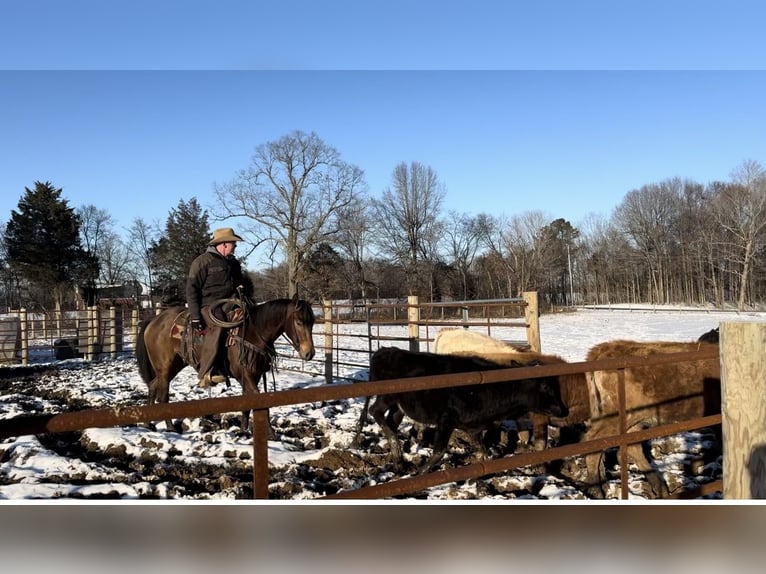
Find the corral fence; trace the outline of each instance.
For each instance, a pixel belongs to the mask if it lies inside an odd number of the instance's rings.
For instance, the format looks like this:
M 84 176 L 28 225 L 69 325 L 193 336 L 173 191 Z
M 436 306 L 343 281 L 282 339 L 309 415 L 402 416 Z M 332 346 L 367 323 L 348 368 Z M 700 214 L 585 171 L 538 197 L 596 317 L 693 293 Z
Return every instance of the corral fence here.
M 723 424 L 724 480 L 705 485 L 695 496 L 722 490 L 725 499 L 766 498 L 766 428 L 762 414 L 766 397 L 766 323 L 722 323 L 720 351 L 706 350 L 683 353 L 659 354 L 646 357 L 627 357 L 580 363 L 560 364 L 350 384 L 341 384 L 236 397 L 214 398 L 168 404 L 92 410 L 52 415 L 23 416 L 0 421 L 0 439 L 14 436 L 74 431 L 92 427 L 106 427 L 165 420 L 169 418 L 194 417 L 252 409 L 253 447 L 253 492 L 256 499 L 268 499 L 268 409 L 280 406 L 424 389 L 477 384 L 491 384 L 499 381 L 615 369 L 623 375 L 619 377 L 619 414 L 622 430 L 626 427 L 624 370 L 642 366 L 702 360 L 719 360 L 721 365 L 722 399 L 722 414 L 709 416 L 641 431 L 632 431 L 591 441 L 506 457 L 340 493 L 325 498 L 381 498 L 416 492 L 431 486 L 503 472 L 512 469 L 618 447 L 621 472 L 622 498 L 627 497 L 628 471 L 626 447 L 653 438 Z
M 493 336 L 493 329 L 511 328 L 516 337 L 504 341 L 519 347 L 540 351 L 540 336 L 538 302 L 537 292 L 525 292 L 521 298 L 443 302 L 421 302 L 417 296 L 409 296 L 407 301 L 383 303 L 363 303 L 323 301 L 318 321 L 319 330 L 315 329 L 315 342 L 320 328 L 323 333 L 323 342 L 315 345 L 318 352 L 324 352 L 325 362 L 325 382 L 330 383 L 336 380 L 353 380 L 342 373 L 354 368 L 368 369 L 370 355 L 383 345 L 405 346 L 411 350 L 431 350 L 438 330 L 445 328 L 461 328 L 485 331 L 487 335 Z M 363 324 L 367 328 L 352 330 L 348 326 Z M 364 345 L 354 344 L 355 339 L 363 339 Z M 359 352 L 362 346 L 367 346 L 367 352 Z M 340 356 L 351 357 L 345 360 Z
M 766 411 L 766 355 L 766 323 L 723 323 L 721 327 L 720 352 L 702 351 L 613 359 L 591 362 L 561 364 L 384 381 L 340 384 L 235 397 L 213 398 L 175 403 L 88 410 L 58 414 L 17 417 L 0 421 L 0 439 L 14 436 L 75 431 L 93 427 L 106 427 L 160 421 L 170 418 L 197 417 L 252 409 L 254 465 L 253 482 L 255 499 L 268 499 L 268 409 L 279 406 L 346 399 L 411 390 L 478 384 L 605 370 L 618 370 L 621 393 L 620 416 L 624 426 L 625 409 L 624 370 L 642 366 L 701 360 L 721 360 L 722 414 L 530 453 L 525 453 L 340 493 L 328 498 L 382 498 L 415 492 L 436 485 L 472 478 L 618 447 L 623 498 L 627 497 L 627 474 L 626 445 L 724 423 L 724 498 L 766 498 L 766 424 L 761 413 Z M 432 341 L 429 330 L 449 326 L 486 326 L 489 335 L 498 317 L 511 319 L 501 326 L 513 326 L 523 330 L 529 347 L 539 351 L 536 294 L 531 293 L 518 300 L 491 301 L 450 304 L 460 310 L 449 309 L 449 304 L 428 304 L 424 313 L 414 298 L 403 304 L 368 305 L 364 307 L 364 316 L 368 318 L 369 351 L 390 341 L 405 342 L 414 348 Z M 340 349 L 342 305 L 325 304 L 319 322 L 324 323 L 326 356 Z M 81 349 L 85 354 L 97 344 L 110 353 L 117 352 L 119 337 L 102 324 L 101 314 L 85 315 L 87 326 L 102 337 Z M 405 330 L 401 337 L 381 334 L 377 329 L 383 325 L 398 325 Z M 688 495 L 697 496 L 722 490 L 721 481 L 715 481 Z M 46 324 L 34 324 L 27 331 L 43 330 L 47 337 L 59 336 L 63 331 L 46 331 Z M 138 330 L 138 316 L 131 310 L 130 329 Z M 106 310 L 107 320 L 116 325 L 116 311 Z M 326 364 L 326 374 L 332 380 L 332 358 Z M 17 328 L 23 333 L 25 322 L 21 321 Z
M 72 311 L 37 313 L 29 312 L 23 308 L 9 313 L 0 319 L 0 364 L 28 364 L 33 361 L 42 362 L 78 358 L 96 360 L 134 354 L 132 343 L 136 337 L 140 317 L 138 308 L 125 306 L 113 306 L 109 307 L 93 306 L 82 310 Z
M 267 499 L 269 478 L 268 453 L 268 409 L 287 405 L 347 399 L 363 396 L 435 388 L 481 384 L 491 384 L 502 381 L 603 370 L 622 370 L 641 366 L 697 360 L 717 360 L 718 354 L 713 351 L 697 351 L 684 353 L 660 354 L 647 357 L 629 357 L 581 363 L 559 364 L 381 381 L 340 384 L 243 396 L 205 399 L 147 406 L 126 406 L 49 415 L 22 416 L 0 421 L 0 439 L 15 436 L 76 431 L 94 427 L 107 427 L 158 421 L 170 418 L 198 417 L 252 409 L 253 449 L 253 491 L 255 499 Z M 622 496 L 627 497 L 627 466 L 624 453 L 628 445 L 658 437 L 722 423 L 721 414 L 673 425 L 666 425 L 536 452 L 519 454 L 388 482 L 327 496 L 331 499 L 350 498 L 366 499 L 390 497 L 413 493 L 437 485 L 504 472 L 509 470 L 617 447 L 620 449 Z M 625 427 L 624 376 L 619 379 L 621 388 L 620 417 Z M 720 481 L 706 486 L 714 492 L 721 489 Z M 701 491 L 692 494 L 698 496 L 706 492 Z
M 404 301 L 380 303 L 364 303 L 325 301 L 315 309 L 318 318 L 314 333 L 317 352 L 325 354 L 324 375 L 326 383 L 349 378 L 343 374 L 350 368 L 367 369 L 370 354 L 384 344 L 403 344 L 414 350 L 429 350 L 438 328 L 455 327 L 481 329 L 491 336 L 494 328 L 513 327 L 518 336 L 508 342 L 535 350 L 540 348 L 537 292 L 527 292 L 523 297 L 495 300 L 442 302 L 436 303 L 422 302 L 414 295 Z M 126 306 L 94 306 L 80 311 L 32 313 L 23 308 L 0 319 L 0 364 L 40 362 L 78 358 L 93 361 L 133 355 L 140 321 L 162 311 L 162 307 L 141 310 Z M 282 338 L 276 345 L 280 369 L 314 375 L 318 374 L 301 361 L 294 359 L 290 345 Z M 366 324 L 366 333 L 344 328 L 361 323 Z M 354 339 L 363 339 L 367 351 L 362 351 Z

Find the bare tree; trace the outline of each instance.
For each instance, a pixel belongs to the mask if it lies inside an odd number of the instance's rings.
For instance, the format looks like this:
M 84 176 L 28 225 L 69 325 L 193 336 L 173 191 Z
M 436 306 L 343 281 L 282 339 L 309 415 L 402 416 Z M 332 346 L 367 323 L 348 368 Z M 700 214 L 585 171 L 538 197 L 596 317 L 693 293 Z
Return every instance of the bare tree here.
M 80 232 L 83 246 L 85 250 L 98 256 L 98 252 L 101 242 L 104 237 L 113 227 L 113 218 L 106 210 L 98 208 L 91 204 L 80 206 L 76 211 L 81 220 Z
M 507 221 L 504 216 L 497 216 L 484 213 L 478 215 L 476 219 L 480 240 L 490 254 L 482 260 L 482 267 L 487 276 L 484 282 L 489 284 L 496 285 L 496 289 L 491 290 L 496 296 L 511 297 L 516 291 L 514 280 L 513 266 L 506 250 L 506 240 L 503 231 L 507 225 Z M 502 269 L 502 278 L 500 274 L 500 269 Z
M 680 275 L 680 301 L 703 304 L 708 301 L 710 292 L 717 298 L 719 292 L 716 274 L 716 266 L 712 255 L 715 247 L 715 237 L 719 235 L 712 216 L 710 190 L 698 183 L 685 179 L 680 196 L 680 213 L 678 231 L 680 250 L 680 262 L 674 267 Z
M 673 254 L 678 251 L 678 231 L 680 215 L 680 194 L 681 182 L 676 178 L 656 184 L 646 185 L 639 189 L 628 192 L 623 201 L 615 210 L 614 219 L 618 228 L 630 238 L 647 263 L 649 269 L 648 288 L 648 295 L 650 302 L 665 303 L 669 300 L 669 279 L 672 268 Z
M 431 270 L 442 229 L 442 225 L 439 219 L 441 206 L 446 193 L 434 170 L 417 162 L 412 162 L 408 165 L 403 162 L 395 167 L 392 175 L 393 185 L 384 191 L 380 200 L 373 203 L 379 228 L 378 243 L 383 254 L 393 259 L 405 271 L 409 294 L 416 294 L 426 282 L 433 283 L 424 276 L 426 269 Z
M 590 214 L 583 220 L 579 245 L 579 267 L 582 271 L 579 280 L 579 286 L 586 292 L 585 299 L 596 304 L 619 302 L 627 299 L 629 290 L 626 286 L 631 283 L 633 265 L 631 259 L 634 253 L 625 235 L 618 230 L 614 224 L 603 216 L 595 214 Z
M 509 217 L 480 214 L 477 220 L 482 243 L 495 257 L 495 269 L 499 261 L 504 265 L 506 289 L 502 296 L 511 297 L 519 296 L 522 292 L 535 289 L 543 278 L 545 247 L 543 239 L 543 231 L 550 217 L 538 209 Z
M 209 211 L 219 219 L 242 218 L 246 221 L 242 230 L 250 235 L 255 249 L 261 245 L 270 245 L 272 250 L 281 251 L 287 263 L 287 289 L 290 296 L 296 293 L 307 256 L 320 242 L 332 242 L 340 231 L 338 213 L 366 189 L 362 170 L 341 160 L 339 152 L 324 142 L 314 133 L 296 131 L 277 140 L 258 146 L 252 157 L 250 166 L 243 170 L 229 183 L 216 186 L 215 192 L 218 202 Z
M 743 310 L 748 291 L 748 285 L 755 256 L 763 248 L 766 237 L 766 171 L 757 161 L 749 160 L 744 162 L 731 173 L 733 184 L 722 187 L 718 196 L 716 213 L 718 223 L 727 233 L 731 242 L 731 260 L 739 267 L 739 290 L 737 302 L 738 310 Z
M 538 291 L 545 290 L 547 297 L 552 305 L 575 305 L 574 268 L 573 260 L 577 257 L 577 240 L 580 234 L 579 230 L 572 226 L 570 222 L 562 218 L 558 218 L 542 228 L 537 236 L 535 252 L 540 254 L 540 269 L 541 273 Z
M 100 242 L 98 255 L 99 261 L 99 279 L 102 285 L 116 285 L 124 283 L 131 278 L 130 267 L 130 263 L 131 255 L 127 246 L 116 233 L 110 230 L 104 234 Z
M 366 300 L 368 296 L 369 279 L 367 271 L 369 250 L 373 228 L 372 217 L 368 203 L 357 197 L 348 205 L 338 210 L 339 233 L 337 239 L 337 244 L 348 263 L 351 277 L 358 288 L 362 299 Z
M 129 240 L 127 247 L 131 260 L 131 266 L 133 270 L 135 279 L 148 287 L 151 306 L 154 307 L 153 295 L 154 291 L 154 273 L 152 251 L 160 235 L 158 222 L 148 223 L 141 218 L 136 218 L 128 230 Z
M 80 234 L 84 248 L 98 258 L 99 270 L 99 284 L 104 285 L 116 285 L 124 282 L 129 278 L 126 270 L 131 257 L 128 248 L 114 230 L 114 220 L 108 212 L 93 205 L 84 205 L 76 210 L 81 220 Z
M 463 300 L 468 299 L 469 295 L 468 282 L 471 268 L 480 246 L 481 239 L 480 226 L 477 217 L 472 217 L 468 215 L 450 211 L 445 228 L 445 237 L 447 244 L 447 251 L 460 278 Z

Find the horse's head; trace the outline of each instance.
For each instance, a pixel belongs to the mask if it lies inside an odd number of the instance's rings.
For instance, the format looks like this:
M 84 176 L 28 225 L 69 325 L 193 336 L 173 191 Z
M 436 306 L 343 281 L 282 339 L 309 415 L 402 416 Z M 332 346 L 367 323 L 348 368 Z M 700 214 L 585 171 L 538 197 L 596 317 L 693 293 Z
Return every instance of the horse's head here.
M 315 354 L 315 349 L 313 341 L 313 328 L 315 321 L 315 317 L 310 303 L 300 299 L 295 295 L 289 302 L 285 319 L 284 332 L 287 337 L 295 349 L 303 360 L 311 360 Z

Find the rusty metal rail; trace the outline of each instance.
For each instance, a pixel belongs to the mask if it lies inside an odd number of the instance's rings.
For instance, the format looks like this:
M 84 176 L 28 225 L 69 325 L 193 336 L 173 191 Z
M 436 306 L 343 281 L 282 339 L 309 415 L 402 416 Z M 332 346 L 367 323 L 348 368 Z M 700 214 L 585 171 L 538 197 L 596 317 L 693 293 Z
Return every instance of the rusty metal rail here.
M 717 349 L 688 352 L 651 355 L 647 357 L 622 357 L 589 362 L 566 363 L 370 382 L 346 383 L 233 397 L 215 398 L 141 406 L 122 406 L 56 414 L 23 416 L 0 420 L 0 439 L 21 435 L 54 433 L 160 421 L 172 418 L 195 417 L 253 409 L 254 497 L 260 499 L 268 498 L 268 409 L 281 406 L 355 398 L 365 396 L 436 388 L 464 386 L 604 370 L 616 370 L 642 366 L 718 359 Z M 448 482 L 495 473 L 518 467 L 635 443 L 655 437 L 721 423 L 720 414 L 711 417 L 629 433 L 625 435 L 559 447 L 536 453 L 523 454 L 397 481 L 348 493 L 339 493 L 336 497 L 390 496 Z
M 602 451 L 609 448 L 618 447 L 622 450 L 629 445 L 659 437 L 710 426 L 721 423 L 721 414 L 679 423 L 659 426 L 618 436 L 601 438 L 534 452 L 516 454 L 509 456 L 480 462 L 456 468 L 452 468 L 421 475 L 399 479 L 377 485 L 365 487 L 356 490 L 340 492 L 324 497 L 330 499 L 362 499 L 383 498 L 406 494 L 447 483 L 466 480 L 560 459 Z

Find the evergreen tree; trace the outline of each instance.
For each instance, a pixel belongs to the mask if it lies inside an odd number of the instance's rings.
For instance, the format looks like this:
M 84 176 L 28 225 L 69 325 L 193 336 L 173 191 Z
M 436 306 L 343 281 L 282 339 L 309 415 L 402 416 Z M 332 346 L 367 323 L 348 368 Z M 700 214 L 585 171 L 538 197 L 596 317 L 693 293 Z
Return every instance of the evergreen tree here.
M 167 304 L 177 304 L 185 302 L 185 287 L 189 268 L 193 260 L 206 249 L 211 236 L 207 212 L 201 208 L 196 198 L 192 198 L 187 202 L 180 200 L 177 208 L 171 210 L 166 222 L 163 236 L 152 245 L 151 256 L 153 267 L 156 271 L 155 294 L 160 296 L 162 301 Z
M 98 273 L 98 260 L 82 248 L 79 235 L 80 221 L 75 211 L 62 196 L 62 188 L 56 188 L 49 182 L 36 181 L 33 189 L 25 188 L 25 193 L 18 205 L 18 210 L 13 210 L 4 235 L 8 262 L 18 274 L 41 292 L 52 293 L 57 310 L 61 308 L 65 296 L 76 287 L 94 283 Z M 37 301 L 45 307 L 47 301 Z

